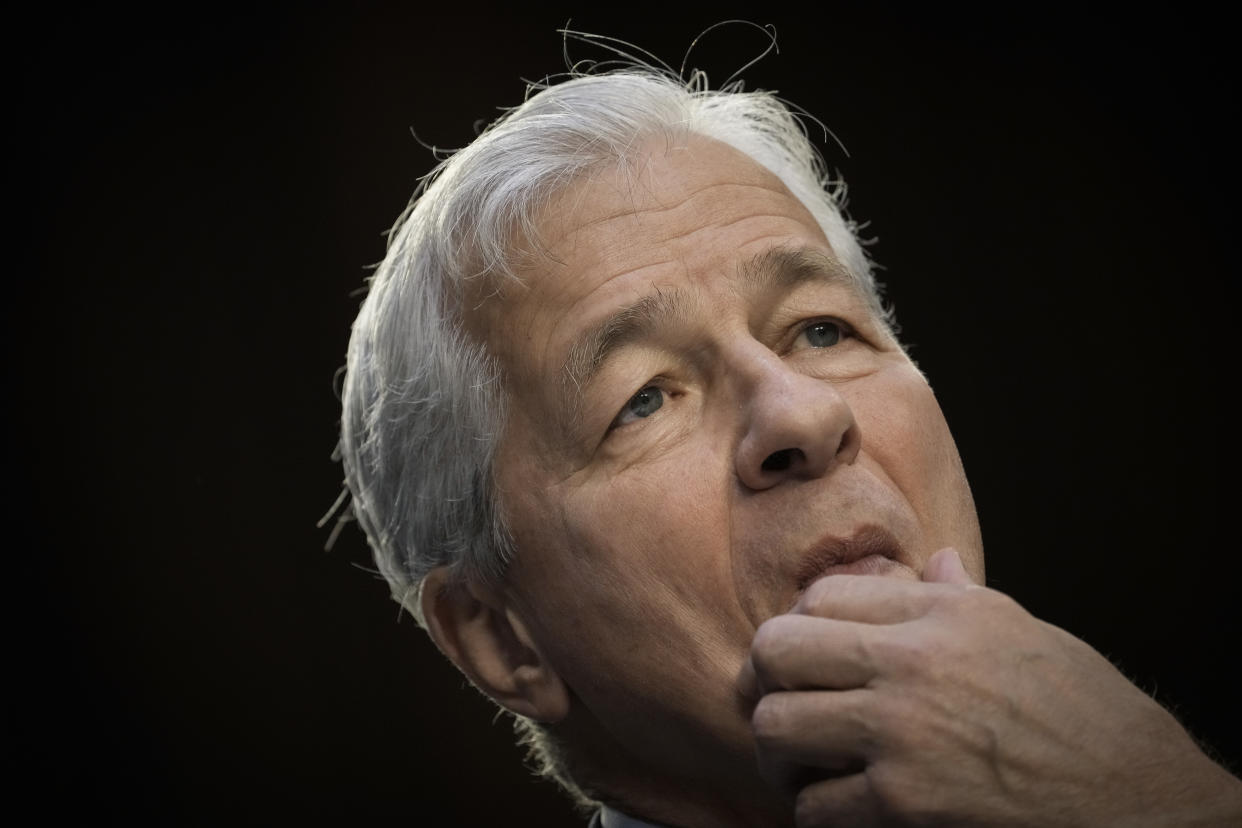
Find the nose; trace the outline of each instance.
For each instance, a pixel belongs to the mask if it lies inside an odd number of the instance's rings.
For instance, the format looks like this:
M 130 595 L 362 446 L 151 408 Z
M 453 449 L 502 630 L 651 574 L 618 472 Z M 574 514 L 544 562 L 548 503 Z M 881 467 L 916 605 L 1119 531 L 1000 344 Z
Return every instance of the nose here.
M 831 382 L 797 372 L 770 351 L 749 370 L 743 388 L 743 435 L 738 445 L 736 459 L 737 474 L 744 485 L 753 490 L 765 490 L 789 479 L 812 479 L 828 474 L 834 467 L 853 463 L 861 447 L 861 433 L 848 403 Z

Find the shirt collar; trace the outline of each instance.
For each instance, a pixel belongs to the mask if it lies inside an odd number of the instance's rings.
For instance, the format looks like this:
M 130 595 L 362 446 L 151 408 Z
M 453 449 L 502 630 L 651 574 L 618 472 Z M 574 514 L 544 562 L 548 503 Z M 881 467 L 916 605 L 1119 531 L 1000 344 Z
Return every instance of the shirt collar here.
M 601 808 L 599 825 L 603 828 L 664 828 L 664 826 L 644 821 L 627 815 L 604 804 Z

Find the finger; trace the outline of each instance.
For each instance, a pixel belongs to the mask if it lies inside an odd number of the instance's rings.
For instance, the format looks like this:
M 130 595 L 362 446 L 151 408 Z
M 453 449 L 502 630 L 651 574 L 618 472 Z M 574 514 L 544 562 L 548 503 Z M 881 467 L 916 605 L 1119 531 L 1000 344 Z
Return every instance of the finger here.
M 795 604 L 791 612 L 833 619 L 874 624 L 893 624 L 906 622 L 924 616 L 933 605 L 959 588 L 956 584 L 932 583 L 862 575 L 830 575 L 813 582 Z
M 925 565 L 922 575 L 923 582 L 965 585 L 973 585 L 974 581 L 967 572 L 956 549 L 948 547 L 935 552 Z
M 831 826 L 876 826 L 885 824 L 883 812 L 865 773 L 855 773 L 812 783 L 801 789 L 797 795 L 795 805 L 795 823 L 798 828 L 827 828 Z
M 763 623 L 757 631 L 738 683 L 745 698 L 757 699 L 765 693 L 780 690 L 822 689 L 847 689 L 863 687 L 876 675 L 868 642 L 879 630 L 867 625 L 803 615 L 788 614 L 774 617 Z
M 801 767 L 832 771 L 855 770 L 877 755 L 880 748 L 880 739 L 875 727 L 874 692 L 866 690 L 844 691 L 793 691 L 768 693 L 756 705 L 751 722 L 761 768 L 776 769 L 775 779 L 765 776 L 774 782 L 789 781 L 788 768 Z
M 860 762 L 842 762 L 840 767 L 816 767 L 795 764 L 785 760 L 777 754 L 766 754 L 756 750 L 758 768 L 762 779 L 774 790 L 793 802 L 804 788 L 827 779 L 848 776 L 863 771 L 866 766 Z

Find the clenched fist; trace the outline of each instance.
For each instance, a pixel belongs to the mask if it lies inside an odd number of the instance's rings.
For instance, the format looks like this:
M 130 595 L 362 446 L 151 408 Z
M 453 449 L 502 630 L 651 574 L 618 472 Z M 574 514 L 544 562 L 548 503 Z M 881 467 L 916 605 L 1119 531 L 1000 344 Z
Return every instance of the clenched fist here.
M 1242 825 L 1242 784 L 1205 756 L 1171 715 L 1124 678 L 1105 658 L 1079 639 L 1030 615 L 1006 595 L 971 583 L 955 551 L 946 548 L 931 558 L 919 583 L 873 576 L 833 575 L 811 584 L 790 613 L 769 619 L 758 630 L 739 682 L 743 694 L 755 702 L 752 719 L 760 767 L 767 780 L 795 800 L 796 823 L 803 828 L 824 825 Z

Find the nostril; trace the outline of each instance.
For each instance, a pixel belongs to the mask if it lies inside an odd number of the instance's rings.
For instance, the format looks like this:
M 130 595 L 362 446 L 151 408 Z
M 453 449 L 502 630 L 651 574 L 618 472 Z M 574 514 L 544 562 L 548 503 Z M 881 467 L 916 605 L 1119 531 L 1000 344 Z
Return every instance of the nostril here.
M 790 468 L 794 461 L 795 457 L 802 452 L 798 449 L 784 449 L 772 453 L 765 459 L 761 466 L 763 471 L 784 471 Z

